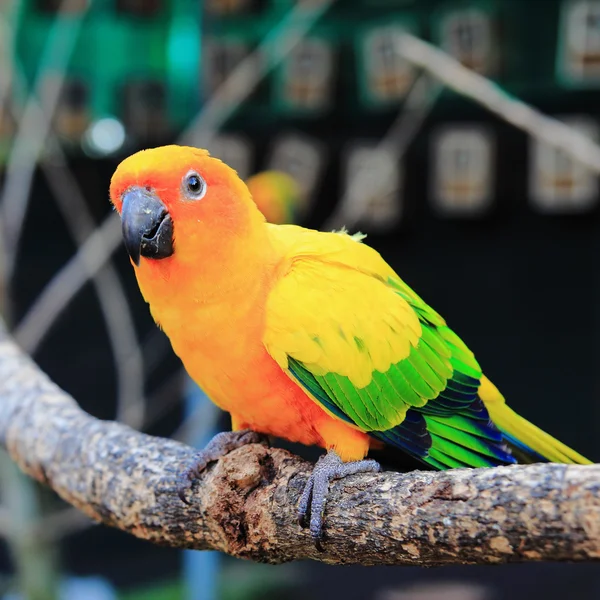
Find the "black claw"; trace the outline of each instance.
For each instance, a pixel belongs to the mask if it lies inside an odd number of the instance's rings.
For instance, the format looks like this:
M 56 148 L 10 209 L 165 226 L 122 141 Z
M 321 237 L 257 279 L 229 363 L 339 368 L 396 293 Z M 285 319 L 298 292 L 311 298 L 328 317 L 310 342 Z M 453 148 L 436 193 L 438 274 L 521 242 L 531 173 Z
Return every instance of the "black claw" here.
M 183 503 L 191 507 L 191 503 L 189 502 L 185 496 L 185 492 L 189 489 L 191 488 L 187 487 L 185 489 L 183 488 L 179 488 L 177 493 L 179 498 L 180 498 Z
M 179 475 L 178 479 L 178 483 L 176 487 L 178 496 L 182 502 L 188 505 L 192 504 L 187 500 L 185 496 L 187 492 L 191 489 L 192 485 L 192 468 L 190 468 L 185 471 Z

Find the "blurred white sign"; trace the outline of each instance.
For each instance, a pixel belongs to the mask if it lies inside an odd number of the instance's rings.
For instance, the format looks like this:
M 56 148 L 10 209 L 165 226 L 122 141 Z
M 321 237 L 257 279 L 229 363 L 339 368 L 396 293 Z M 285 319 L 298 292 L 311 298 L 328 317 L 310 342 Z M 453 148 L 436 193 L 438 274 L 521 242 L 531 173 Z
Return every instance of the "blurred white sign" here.
M 379 149 L 373 142 L 356 142 L 350 146 L 346 152 L 343 179 L 343 205 L 339 207 L 340 217 L 351 226 L 358 223 L 364 226 L 367 232 L 372 231 L 383 232 L 397 226 L 402 214 L 401 191 L 403 176 L 397 156 L 388 149 Z
M 207 37 L 203 45 L 203 68 L 205 75 L 206 92 L 210 94 L 214 93 L 229 76 L 237 66 L 249 53 L 249 47 L 244 41 L 232 38 L 218 38 Z
M 559 65 L 564 75 L 571 80 L 581 82 L 588 80 L 599 82 L 600 78 L 600 0 L 575 0 L 564 4 L 561 27 L 561 43 L 559 49 Z
M 434 210 L 439 214 L 447 216 L 479 216 L 489 209 L 493 201 L 493 181 L 494 141 L 491 132 L 481 126 L 473 125 L 462 125 L 460 126 L 445 126 L 433 135 L 431 151 L 433 170 L 431 196 Z
M 598 201 L 598 177 L 594 173 L 560 149 L 534 139 L 530 139 L 530 158 L 529 181 L 530 202 L 541 212 L 556 212 L 565 213 L 582 211 L 595 206 Z M 599 133 L 598 123 L 589 118 L 581 116 L 562 119 L 565 123 L 587 135 L 593 139 L 598 141 Z
M 398 52 L 400 35 L 407 29 L 398 23 L 386 26 L 373 28 L 365 36 L 363 42 L 364 66 L 364 73 L 367 89 L 371 97 L 377 102 L 385 102 L 403 99 L 412 83 L 414 76 L 414 69 Z
M 333 76 L 333 51 L 331 45 L 323 39 L 307 38 L 298 43 L 284 63 L 282 92 L 283 100 L 286 104 L 300 108 L 313 110 L 324 109 L 330 104 Z
M 458 60 L 465 66 L 477 72 L 488 76 L 493 74 L 496 67 L 497 59 L 496 54 L 498 46 L 494 38 L 493 22 L 491 16 L 482 10 L 475 8 L 469 8 L 462 10 L 457 10 L 446 14 L 442 19 L 440 27 L 440 44 L 443 49 Z

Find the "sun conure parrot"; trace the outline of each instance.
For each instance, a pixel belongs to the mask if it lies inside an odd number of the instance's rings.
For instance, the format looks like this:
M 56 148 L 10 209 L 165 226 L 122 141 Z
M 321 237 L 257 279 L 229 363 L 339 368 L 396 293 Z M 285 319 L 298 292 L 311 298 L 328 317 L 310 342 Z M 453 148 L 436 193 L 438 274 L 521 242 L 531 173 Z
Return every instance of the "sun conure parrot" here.
M 296 222 L 303 205 L 303 201 L 299 186 L 293 177 L 284 172 L 273 170 L 258 172 L 246 180 L 246 184 L 255 203 L 269 223 L 280 224 L 290 224 Z
M 294 226 L 268 224 L 252 200 L 247 186 L 230 167 L 198 148 L 169 146 L 138 152 L 121 163 L 112 178 L 110 196 L 122 219 L 123 237 L 143 295 L 157 324 L 165 331 L 190 375 L 217 405 L 231 414 L 233 433 L 219 433 L 199 455 L 197 467 L 183 474 L 189 479 L 221 454 L 255 438 L 254 432 L 325 448 L 304 490 L 299 507 L 301 522 L 310 511 L 310 531 L 319 539 L 329 481 L 353 473 L 380 470 L 375 460 L 364 460 L 370 448 L 395 447 L 437 469 L 504 465 L 522 461 L 548 461 L 583 464 L 591 462 L 516 414 L 484 374 L 472 352 L 437 313 L 405 283 L 376 251 L 347 233 L 325 233 Z M 191 483 L 187 480 L 181 491 L 181 498 Z

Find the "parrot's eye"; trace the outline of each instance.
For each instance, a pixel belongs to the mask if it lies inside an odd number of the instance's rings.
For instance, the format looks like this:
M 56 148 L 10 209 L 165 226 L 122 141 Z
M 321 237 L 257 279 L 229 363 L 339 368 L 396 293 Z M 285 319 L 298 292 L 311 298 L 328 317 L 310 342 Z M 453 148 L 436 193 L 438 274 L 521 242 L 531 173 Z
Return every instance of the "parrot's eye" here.
M 190 171 L 184 178 L 182 183 L 183 185 L 183 191 L 186 197 L 193 200 L 198 200 L 205 196 L 207 185 L 204 179 L 195 171 Z

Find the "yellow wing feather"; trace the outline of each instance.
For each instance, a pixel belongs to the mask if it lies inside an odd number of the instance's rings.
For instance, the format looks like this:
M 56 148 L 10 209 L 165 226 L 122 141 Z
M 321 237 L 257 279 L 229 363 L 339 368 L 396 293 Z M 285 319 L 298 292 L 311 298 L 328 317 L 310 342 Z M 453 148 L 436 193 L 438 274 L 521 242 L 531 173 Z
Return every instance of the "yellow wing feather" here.
M 267 351 L 288 374 L 288 357 L 300 362 L 314 375 L 333 373 L 347 378 L 359 390 L 372 383 L 374 371 L 384 373 L 394 364 L 408 357 L 412 348 L 418 344 L 422 331 L 418 315 L 404 298 L 388 285 L 388 279 L 398 277 L 377 252 L 345 234 L 325 234 L 292 226 L 271 228 L 273 241 L 286 256 L 284 275 L 277 283 L 268 298 L 266 328 L 263 340 Z M 408 406 L 400 397 L 395 397 L 395 407 L 389 407 L 391 415 L 395 414 L 390 425 L 402 422 Z

